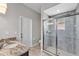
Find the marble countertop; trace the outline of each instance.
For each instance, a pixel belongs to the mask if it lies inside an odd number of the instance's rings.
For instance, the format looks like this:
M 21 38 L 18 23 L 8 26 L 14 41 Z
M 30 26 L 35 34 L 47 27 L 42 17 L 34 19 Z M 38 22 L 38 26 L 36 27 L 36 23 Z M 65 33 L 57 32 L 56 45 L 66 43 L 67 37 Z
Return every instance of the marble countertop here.
M 15 44 L 17 44 L 17 46 L 12 48 L 6 48 L 0 49 L 0 56 L 19 56 L 24 53 L 28 51 L 30 49 L 28 47 L 21 43 L 17 41 L 14 41 Z

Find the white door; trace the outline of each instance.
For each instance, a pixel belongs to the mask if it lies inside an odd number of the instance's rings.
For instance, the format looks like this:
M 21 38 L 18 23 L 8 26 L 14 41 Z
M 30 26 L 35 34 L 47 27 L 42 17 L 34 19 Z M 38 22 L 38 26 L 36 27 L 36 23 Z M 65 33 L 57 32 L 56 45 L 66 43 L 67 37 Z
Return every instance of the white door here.
M 24 43 L 26 46 L 31 47 L 32 47 L 32 19 L 30 19 L 25 17 L 21 17 L 20 22 L 19 26 L 20 24 L 19 29 L 19 31 L 20 35 L 19 35 L 21 38 L 22 43 Z M 21 33 L 22 33 L 22 37 L 21 37 Z

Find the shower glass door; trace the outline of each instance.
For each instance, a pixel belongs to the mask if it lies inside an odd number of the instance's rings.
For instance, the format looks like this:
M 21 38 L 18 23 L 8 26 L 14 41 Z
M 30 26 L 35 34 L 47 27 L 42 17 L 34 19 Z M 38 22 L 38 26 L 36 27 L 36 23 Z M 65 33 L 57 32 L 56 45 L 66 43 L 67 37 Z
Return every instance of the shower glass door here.
M 44 39 L 43 44 L 44 42 L 43 46 L 43 49 L 48 52 L 55 54 L 56 54 L 56 20 L 54 19 L 50 19 L 52 20 L 45 20 L 44 23 Z
M 57 51 L 58 55 L 70 56 L 68 55 L 72 56 L 70 55 L 75 55 L 75 46 L 76 48 L 75 43 L 75 19 L 76 21 L 75 16 L 69 16 L 71 17 L 66 17 L 57 19 L 57 34 L 58 40 L 57 38 L 58 42 L 57 41 L 58 45 L 58 50 L 57 48 L 58 53 Z
M 79 56 L 79 15 L 75 15 L 71 16 L 58 18 L 53 19 L 44 21 L 44 39 L 43 43 L 45 43 L 43 45 L 44 49 L 43 47 L 44 50 L 56 55 L 67 56 Z

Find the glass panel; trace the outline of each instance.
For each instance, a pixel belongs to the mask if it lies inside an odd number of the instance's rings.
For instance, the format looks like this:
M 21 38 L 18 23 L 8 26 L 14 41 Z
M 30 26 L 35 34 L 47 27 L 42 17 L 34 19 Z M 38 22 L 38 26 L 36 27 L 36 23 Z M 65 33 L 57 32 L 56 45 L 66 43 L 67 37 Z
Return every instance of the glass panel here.
M 55 20 L 51 19 L 53 20 L 48 20 L 44 21 L 44 50 L 45 50 L 51 53 L 56 54 L 56 23 L 55 25 L 56 21 L 57 20 Z
M 69 16 L 71 17 L 66 17 L 57 19 L 57 30 L 58 44 L 58 50 L 57 48 L 58 52 L 58 55 L 67 55 L 65 56 L 70 55 L 74 55 L 75 53 L 75 40 L 74 42 L 75 36 L 75 27 L 74 29 L 75 21 L 75 16 Z
M 76 19 L 75 23 L 76 21 L 75 29 L 76 33 L 75 31 L 75 41 L 74 39 L 75 43 L 75 54 L 79 56 L 79 15 L 76 15 Z M 78 11 L 79 11 L 79 10 L 78 9 Z

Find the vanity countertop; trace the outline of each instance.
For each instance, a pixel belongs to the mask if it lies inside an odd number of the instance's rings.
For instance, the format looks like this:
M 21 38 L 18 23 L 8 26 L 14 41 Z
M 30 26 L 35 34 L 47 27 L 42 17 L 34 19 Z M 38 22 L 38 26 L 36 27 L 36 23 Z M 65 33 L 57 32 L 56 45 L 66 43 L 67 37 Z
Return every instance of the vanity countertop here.
M 6 48 L 0 49 L 0 56 L 19 56 L 28 51 L 29 51 L 29 48 L 23 44 L 17 41 L 14 41 L 15 44 L 17 44 L 17 46 L 12 48 Z

